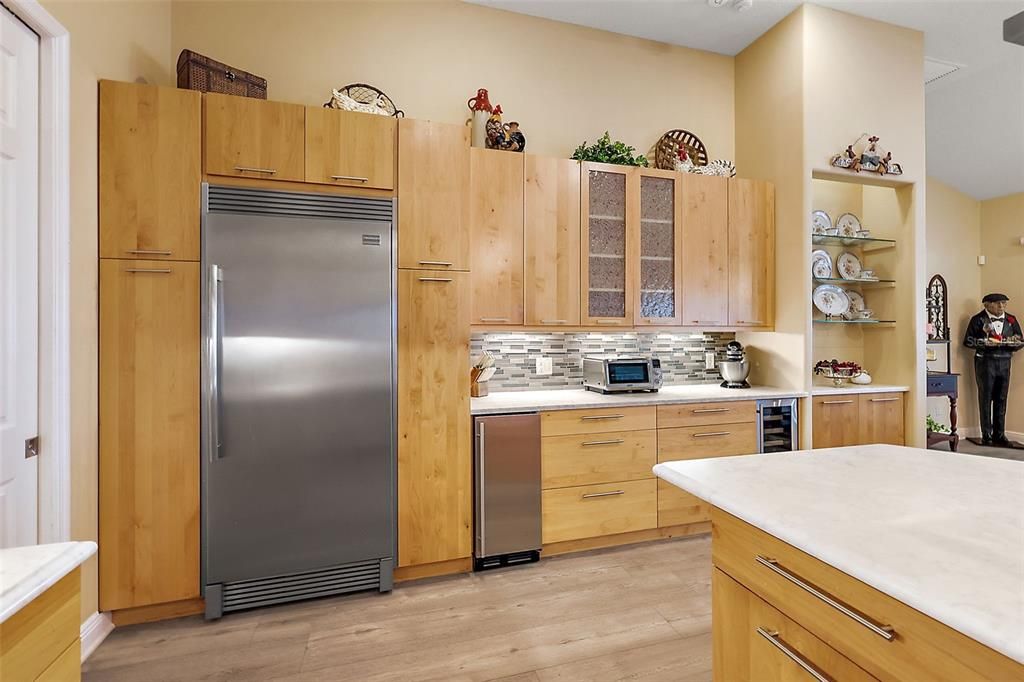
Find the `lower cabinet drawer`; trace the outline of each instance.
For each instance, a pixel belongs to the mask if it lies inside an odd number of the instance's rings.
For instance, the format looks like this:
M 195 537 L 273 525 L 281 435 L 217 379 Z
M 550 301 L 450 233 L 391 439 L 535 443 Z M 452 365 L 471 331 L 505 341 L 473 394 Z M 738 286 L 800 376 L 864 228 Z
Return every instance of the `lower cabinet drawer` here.
M 757 453 L 757 424 L 753 422 L 696 427 L 658 429 L 658 462 L 663 462 L 676 460 L 752 454 Z
M 713 677 L 716 682 L 783 682 L 820 679 L 847 682 L 871 682 L 877 679 L 831 647 L 721 571 L 714 569 L 712 576 Z
M 650 478 L 652 469 L 657 459 L 657 430 L 632 431 L 547 437 L 542 439 L 542 453 L 543 489 Z
M 589 434 L 653 429 L 657 428 L 657 415 L 656 406 L 647 406 L 643 407 L 611 408 L 596 408 L 541 412 L 541 429 L 543 437 L 566 435 Z
M 36 680 L 79 639 L 81 570 L 76 568 L 26 605 L 19 611 L 0 624 L 0 680 Z
M 657 406 L 657 418 L 659 428 L 668 428 L 756 422 L 757 416 L 757 401 L 728 401 L 726 402 L 700 403 Z
M 714 566 L 772 605 L 784 609 L 787 616 L 878 679 L 887 681 L 926 680 L 953 682 L 1024 679 L 1024 666 L 786 543 L 718 509 L 713 509 L 712 516 L 714 540 L 712 550 Z
M 711 517 L 710 506 L 705 502 L 690 493 L 682 490 L 668 482 L 658 479 L 658 527 L 664 527 L 709 521 Z
M 542 492 L 542 540 L 544 544 L 657 528 L 657 490 L 656 479 L 632 481 L 546 490 Z

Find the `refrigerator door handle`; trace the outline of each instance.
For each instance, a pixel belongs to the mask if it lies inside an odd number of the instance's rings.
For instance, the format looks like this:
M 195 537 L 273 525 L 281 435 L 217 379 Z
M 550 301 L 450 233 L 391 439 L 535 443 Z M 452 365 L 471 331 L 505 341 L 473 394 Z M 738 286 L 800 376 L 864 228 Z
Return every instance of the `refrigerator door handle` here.
M 477 467 L 480 483 L 477 487 L 478 497 L 479 549 L 478 556 L 486 556 L 486 549 L 485 545 L 487 533 L 486 530 L 486 501 L 485 497 L 486 481 L 486 454 L 485 450 L 486 442 L 485 422 L 481 420 L 477 422 L 479 443 L 477 451 Z
M 211 463 L 221 457 L 221 443 L 219 427 L 220 407 L 220 396 L 219 392 L 221 340 L 221 301 L 220 284 L 222 280 L 222 268 L 215 264 L 211 264 L 209 273 L 208 302 L 210 335 L 207 350 L 208 366 L 209 424 L 209 458 Z

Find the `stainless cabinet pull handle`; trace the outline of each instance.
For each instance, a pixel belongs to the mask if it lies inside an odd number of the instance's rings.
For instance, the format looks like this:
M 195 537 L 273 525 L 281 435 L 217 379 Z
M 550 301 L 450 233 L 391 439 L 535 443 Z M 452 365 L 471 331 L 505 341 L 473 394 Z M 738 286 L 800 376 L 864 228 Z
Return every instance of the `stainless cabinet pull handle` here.
M 501 318 L 483 317 L 479 319 L 482 322 L 509 322 L 509 318 Z
M 765 324 L 764 321 L 756 320 L 748 321 L 742 320 L 738 320 L 737 323 L 740 324 L 756 324 L 761 325 Z
M 368 182 L 369 178 L 365 177 L 352 176 L 342 175 L 331 175 L 330 178 L 334 180 L 348 180 L 360 182 L 364 183 Z
M 266 174 L 276 174 L 276 169 L 269 169 L 253 167 L 234 166 L 234 170 L 242 172 L 250 172 Z
M 568 320 L 541 320 L 542 325 L 543 324 L 566 324 Z
M 147 255 L 157 255 L 168 256 L 172 255 L 172 251 L 168 250 L 149 250 L 137 249 L 135 250 L 126 250 L 126 253 L 132 254 Z
M 848 404 L 853 403 L 853 400 L 834 400 L 828 401 L 822 401 L 822 405 L 833 405 Z
M 692 434 L 692 438 L 700 438 L 711 437 L 726 436 L 731 434 L 731 432 L 709 432 L 707 433 L 702 433 Z
M 618 325 L 623 323 L 623 320 L 600 320 L 600 319 L 595 322 L 599 325 L 603 324 L 606 325 Z
M 867 628 L 887 641 L 892 641 L 895 637 L 895 629 L 890 625 L 880 625 L 873 622 L 850 607 L 840 602 L 799 577 L 780 566 L 776 560 L 759 555 L 755 555 L 755 560 L 760 564 L 766 567 L 857 622 Z
M 624 418 L 625 415 L 621 414 L 614 414 L 610 415 L 599 415 L 583 416 L 579 418 L 582 420 L 596 420 L 619 419 Z
M 420 277 L 418 281 L 425 282 L 451 282 L 454 281 L 450 278 L 423 277 L 422 277 Z
M 605 445 L 622 444 L 625 442 L 624 439 L 613 439 L 609 440 L 603 440 L 582 442 L 581 445 L 584 446 L 592 446 Z
M 691 412 L 695 414 L 712 413 L 717 413 L 726 412 L 730 411 L 730 408 L 707 408 L 703 409 L 695 409 Z
M 756 632 L 767 640 L 806 672 L 818 682 L 832 682 L 831 678 L 827 677 L 821 673 L 808 661 L 799 654 L 791 649 L 780 639 L 778 631 L 769 631 L 761 627 L 757 627 Z
M 170 268 L 162 269 L 129 268 L 125 268 L 123 272 L 132 273 L 139 273 L 162 274 L 169 274 L 173 271 Z
M 722 324 L 722 322 L 718 321 L 710 321 L 696 320 L 692 320 L 693 325 L 694 324 Z
M 622 495 L 626 491 L 622 490 L 618 490 L 614 491 L 602 492 L 597 493 L 583 494 L 582 499 L 596 498 L 610 496 Z
M 869 402 L 886 402 L 897 401 L 901 399 L 898 397 L 890 397 L 888 398 L 871 398 Z
M 453 265 L 453 262 L 435 261 L 422 261 L 422 260 L 418 262 L 421 265 L 431 265 L 436 266 L 449 267 Z

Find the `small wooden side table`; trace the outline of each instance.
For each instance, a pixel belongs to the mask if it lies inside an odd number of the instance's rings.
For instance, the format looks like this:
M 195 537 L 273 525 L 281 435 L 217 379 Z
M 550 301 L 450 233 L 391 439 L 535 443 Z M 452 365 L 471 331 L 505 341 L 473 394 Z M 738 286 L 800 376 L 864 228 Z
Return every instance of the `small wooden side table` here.
M 956 452 L 960 438 L 957 431 L 957 425 L 958 373 L 932 372 L 928 371 L 926 382 L 926 396 L 945 396 L 949 399 L 950 407 L 950 434 L 929 431 L 927 435 L 927 444 L 929 448 L 940 442 L 949 442 L 951 451 Z

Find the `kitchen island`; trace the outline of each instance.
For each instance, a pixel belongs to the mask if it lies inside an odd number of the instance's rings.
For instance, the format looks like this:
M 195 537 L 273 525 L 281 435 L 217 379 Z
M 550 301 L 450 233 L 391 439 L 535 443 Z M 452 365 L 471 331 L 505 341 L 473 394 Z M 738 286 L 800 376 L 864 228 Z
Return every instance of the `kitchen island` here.
M 950 680 L 1024 680 L 1024 463 L 885 445 L 872 445 L 770 455 L 663 462 L 654 467 L 655 475 L 712 505 L 714 676 L 717 681 L 789 679 L 790 675 L 806 674 L 811 679 Z

